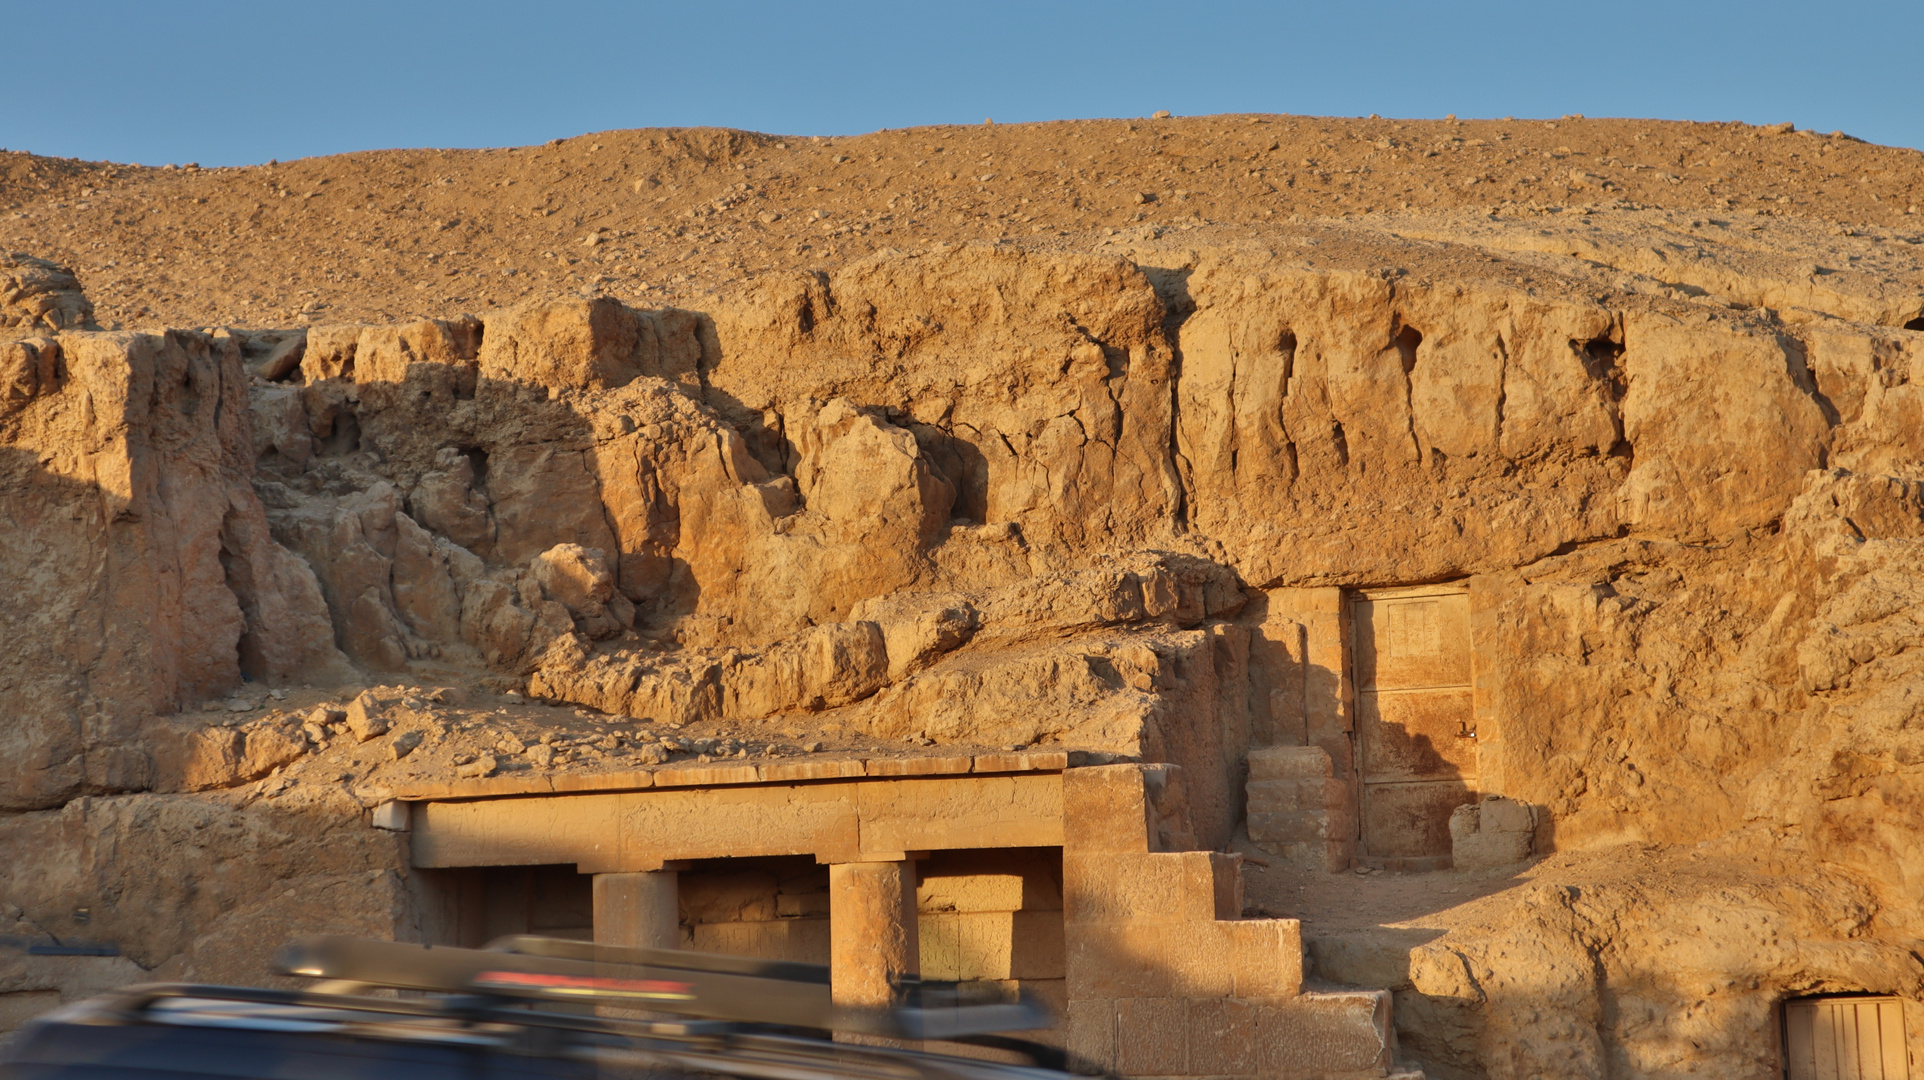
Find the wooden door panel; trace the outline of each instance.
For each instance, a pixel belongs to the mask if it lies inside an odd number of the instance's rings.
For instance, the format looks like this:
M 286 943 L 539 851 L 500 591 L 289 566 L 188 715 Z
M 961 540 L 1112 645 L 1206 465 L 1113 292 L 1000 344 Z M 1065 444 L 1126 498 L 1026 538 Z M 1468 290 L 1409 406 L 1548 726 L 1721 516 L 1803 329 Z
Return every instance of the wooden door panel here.
M 1452 850 L 1448 821 L 1456 807 L 1474 801 L 1476 796 L 1468 784 L 1458 781 L 1364 785 L 1362 827 L 1369 854 L 1374 856 L 1415 857 L 1446 855 Z
M 1900 1001 L 1892 998 L 1870 997 L 1832 997 L 1789 1001 L 1784 1004 L 1786 1080 L 1905 1080 L 1909 1072 Z
M 1462 685 L 1470 683 L 1469 601 L 1464 593 L 1374 600 L 1353 605 L 1359 691 Z
M 1477 765 L 1475 739 L 1462 733 L 1473 730 L 1474 715 L 1470 688 L 1454 688 L 1359 695 L 1357 725 L 1360 736 L 1362 769 L 1365 782 L 1390 782 L 1474 777 Z

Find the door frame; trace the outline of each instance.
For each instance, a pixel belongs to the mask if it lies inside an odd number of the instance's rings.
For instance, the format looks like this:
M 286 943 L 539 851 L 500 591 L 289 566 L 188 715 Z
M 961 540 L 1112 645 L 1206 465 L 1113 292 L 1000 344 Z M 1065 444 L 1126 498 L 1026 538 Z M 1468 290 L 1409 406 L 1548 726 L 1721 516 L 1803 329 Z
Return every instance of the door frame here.
M 1465 577 L 1426 584 L 1344 588 L 1343 593 L 1342 622 L 1347 708 L 1350 715 L 1351 807 L 1356 827 L 1354 863 L 1385 869 L 1427 870 L 1449 868 L 1450 856 L 1417 857 L 1376 855 L 1369 852 L 1364 824 L 1365 773 L 1361 716 L 1365 681 L 1358 667 L 1362 655 L 1355 637 L 1359 620 L 1354 616 L 1354 604 L 1432 596 L 1461 596 L 1473 605 L 1471 577 Z M 1472 696 L 1471 731 L 1478 735 L 1476 772 L 1470 788 L 1476 794 L 1482 793 L 1483 762 L 1479 723 L 1482 711 L 1478 706 L 1479 654 L 1475 632 L 1475 611 L 1472 605 L 1466 627 L 1469 634 L 1467 686 Z

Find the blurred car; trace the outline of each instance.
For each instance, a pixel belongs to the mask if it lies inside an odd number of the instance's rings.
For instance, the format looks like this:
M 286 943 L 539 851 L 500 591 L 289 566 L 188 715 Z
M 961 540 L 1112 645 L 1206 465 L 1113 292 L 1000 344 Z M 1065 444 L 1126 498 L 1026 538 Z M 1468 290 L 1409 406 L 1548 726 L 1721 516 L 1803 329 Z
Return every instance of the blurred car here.
M 293 944 L 276 961 L 280 972 L 324 981 L 307 991 L 171 984 L 134 987 L 54 1011 L 30 1024 L 0 1063 L 0 1080 L 135 1080 L 208 1076 L 244 1080 L 587 1080 L 708 1074 L 768 1080 L 917 1080 L 1063 1080 L 1067 1061 L 1058 1050 L 1006 1034 L 1048 1026 L 1050 1017 L 1035 1001 L 984 999 L 965 986 L 906 983 L 891 1008 L 840 1010 L 831 1002 L 826 968 L 666 950 L 627 949 L 537 938 L 512 938 L 480 951 L 321 937 Z M 910 1047 L 927 1039 L 954 1044 L 962 1053 L 936 1053 Z

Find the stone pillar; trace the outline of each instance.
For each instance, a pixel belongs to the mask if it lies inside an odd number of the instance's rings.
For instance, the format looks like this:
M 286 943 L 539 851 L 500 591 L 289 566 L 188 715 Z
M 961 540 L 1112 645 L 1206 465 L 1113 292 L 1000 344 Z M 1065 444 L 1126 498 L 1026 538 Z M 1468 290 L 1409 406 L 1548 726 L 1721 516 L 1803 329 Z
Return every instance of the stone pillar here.
M 892 980 L 919 973 L 919 962 L 914 861 L 864 862 L 832 864 L 830 870 L 831 987 L 834 1003 L 840 1007 L 883 1008 L 892 1003 Z
M 593 883 L 593 907 L 594 941 L 599 944 L 665 949 L 680 949 L 678 873 L 674 869 L 648 872 L 596 874 Z

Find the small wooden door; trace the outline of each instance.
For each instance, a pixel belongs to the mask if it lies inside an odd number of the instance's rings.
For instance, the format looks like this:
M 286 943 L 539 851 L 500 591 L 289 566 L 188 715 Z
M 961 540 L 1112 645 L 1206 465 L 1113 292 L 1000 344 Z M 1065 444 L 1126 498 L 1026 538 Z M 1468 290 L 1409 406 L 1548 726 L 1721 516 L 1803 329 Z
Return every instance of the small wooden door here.
M 1451 854 L 1448 820 L 1455 807 L 1474 800 L 1477 758 L 1471 688 L 1472 657 L 1467 593 L 1459 588 L 1375 590 L 1358 594 L 1350 604 L 1356 693 L 1355 756 L 1360 783 L 1361 855 L 1392 858 L 1439 858 Z
M 1904 1080 L 1908 1074 L 1908 1061 L 1903 1031 L 1901 1002 L 1895 997 L 1834 997 L 1793 1000 L 1784 1004 L 1785 1066 L 1786 1080 Z

